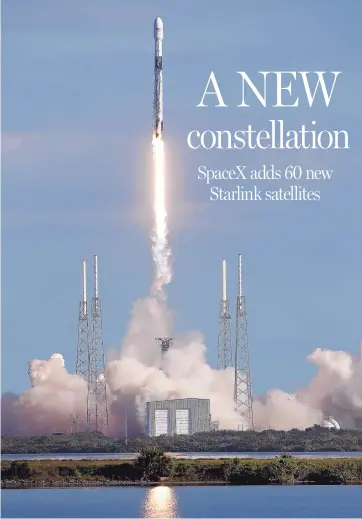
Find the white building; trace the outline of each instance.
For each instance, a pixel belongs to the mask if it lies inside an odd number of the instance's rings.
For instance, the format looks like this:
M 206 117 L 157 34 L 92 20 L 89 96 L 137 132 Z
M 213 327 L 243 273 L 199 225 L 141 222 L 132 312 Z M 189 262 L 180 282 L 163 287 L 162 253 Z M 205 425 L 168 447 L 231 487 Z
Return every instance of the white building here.
M 325 417 L 325 418 L 320 425 L 325 428 L 332 429 L 340 430 L 340 426 L 339 424 L 333 417 L 329 416 L 327 417 Z
M 210 400 L 206 399 L 188 398 L 183 399 L 178 399 L 148 402 L 146 404 L 146 414 L 145 427 L 147 436 L 174 435 L 187 435 L 210 430 L 211 426 L 210 407 Z

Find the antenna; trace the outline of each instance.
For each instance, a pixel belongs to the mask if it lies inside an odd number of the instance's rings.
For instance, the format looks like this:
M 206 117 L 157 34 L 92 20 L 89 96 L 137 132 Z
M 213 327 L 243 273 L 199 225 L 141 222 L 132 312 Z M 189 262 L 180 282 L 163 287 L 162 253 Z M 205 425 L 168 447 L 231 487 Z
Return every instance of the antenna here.
M 220 303 L 219 318 L 218 348 L 217 368 L 220 370 L 228 368 L 228 367 L 232 366 L 232 355 L 231 332 L 231 317 L 229 309 L 229 303 L 227 299 L 227 277 L 226 273 L 227 271 L 226 260 L 222 260 L 222 294 Z
M 84 259 L 82 263 L 83 269 L 83 295 L 82 299 L 83 303 L 83 312 L 85 316 L 87 313 L 87 294 L 86 275 L 86 262 Z
M 94 298 L 98 298 L 98 292 L 99 294 L 98 287 L 98 259 L 97 255 L 94 255 Z
M 227 300 L 227 292 L 226 273 L 226 260 L 222 260 L 222 300 L 225 301 Z
M 245 298 L 242 293 L 242 258 L 240 254 L 238 256 L 238 289 L 236 309 L 236 330 L 235 353 L 235 369 L 234 392 L 234 401 L 235 409 L 245 421 L 245 425 L 242 429 L 254 429 L 252 399 L 251 376 L 250 372 L 249 349 L 247 323 L 247 315 Z

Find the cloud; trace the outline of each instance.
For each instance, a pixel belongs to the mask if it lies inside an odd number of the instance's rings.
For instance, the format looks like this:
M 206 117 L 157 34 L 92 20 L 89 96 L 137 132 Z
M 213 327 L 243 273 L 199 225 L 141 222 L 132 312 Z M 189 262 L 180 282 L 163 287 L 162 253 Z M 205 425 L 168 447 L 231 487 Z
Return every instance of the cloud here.
M 9 133 L 2 133 L 1 136 L 1 149 L 2 155 L 6 155 L 14 152 L 20 149 L 23 151 L 28 151 L 33 148 L 34 144 L 38 142 L 40 136 L 36 133 L 17 133 L 13 134 Z

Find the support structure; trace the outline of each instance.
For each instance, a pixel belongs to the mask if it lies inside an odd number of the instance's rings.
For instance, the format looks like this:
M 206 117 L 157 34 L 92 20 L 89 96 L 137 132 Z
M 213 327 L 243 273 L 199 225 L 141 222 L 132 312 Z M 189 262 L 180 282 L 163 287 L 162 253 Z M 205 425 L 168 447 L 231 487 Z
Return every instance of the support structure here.
M 101 301 L 99 296 L 98 285 L 98 259 L 96 255 L 94 257 L 94 293 L 92 298 L 91 313 L 92 321 L 91 334 L 89 342 L 88 367 L 89 372 L 88 377 L 88 395 L 87 418 L 88 429 L 92 431 L 99 431 L 105 433 L 108 426 L 108 409 L 106 381 L 104 375 L 105 365 L 103 340 L 102 317 Z
M 218 347 L 218 351 L 217 368 L 220 370 L 225 369 L 232 366 L 232 353 L 231 330 L 231 317 L 229 309 L 229 303 L 227 298 L 226 271 L 226 260 L 222 260 L 222 295 L 220 303 L 219 320 Z
M 157 338 L 155 339 L 158 344 L 160 345 L 161 351 L 161 356 L 162 356 L 167 352 L 174 342 L 174 339 L 170 337 L 165 337 L 161 338 Z
M 78 329 L 77 359 L 76 362 L 76 374 L 88 381 L 88 360 L 89 338 L 89 324 L 88 317 L 87 298 L 86 275 L 86 261 L 83 260 L 82 265 L 82 295 L 79 308 Z
M 34 387 L 34 383 L 32 371 L 32 361 L 30 361 L 32 360 L 28 361 L 28 373 L 30 381 L 31 388 L 32 387 Z
M 236 329 L 235 352 L 235 369 L 234 398 L 235 410 L 240 414 L 243 424 L 243 430 L 248 429 L 254 429 L 251 380 L 248 337 L 247 322 L 247 316 L 245 298 L 242 291 L 242 261 L 240 253 L 238 259 L 238 287 L 236 311 Z
M 86 261 L 83 259 L 82 266 L 82 294 L 79 307 L 78 328 L 77 356 L 76 363 L 76 374 L 78 375 L 88 382 L 89 378 L 89 365 L 88 361 L 89 343 L 89 326 L 87 302 L 86 268 Z M 77 415 L 73 417 L 73 432 L 79 432 L 80 422 L 80 417 Z M 84 407 L 86 411 L 88 408 L 88 397 Z M 84 416 L 82 421 L 85 425 L 86 416 Z

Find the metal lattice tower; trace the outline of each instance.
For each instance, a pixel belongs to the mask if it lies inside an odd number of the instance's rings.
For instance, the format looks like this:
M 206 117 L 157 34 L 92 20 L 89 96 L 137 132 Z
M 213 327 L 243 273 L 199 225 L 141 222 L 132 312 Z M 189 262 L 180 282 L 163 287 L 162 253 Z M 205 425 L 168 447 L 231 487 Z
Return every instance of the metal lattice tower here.
M 77 357 L 76 364 L 76 374 L 80 376 L 89 383 L 89 365 L 88 361 L 89 347 L 89 326 L 87 302 L 86 270 L 86 261 L 83 260 L 82 265 L 82 295 L 79 308 L 78 327 Z M 78 433 L 79 425 L 79 416 L 73 416 L 73 431 Z M 86 403 L 85 401 L 86 414 L 88 414 L 88 396 Z
M 89 330 L 88 315 L 87 302 L 86 279 L 86 261 L 82 261 L 82 295 L 79 308 L 78 329 L 77 357 L 76 366 L 76 374 L 88 381 L 88 360 L 89 338 Z
M 88 395 L 87 418 L 88 429 L 103 432 L 105 433 L 108 426 L 108 410 L 106 380 L 104 374 L 105 366 L 103 340 L 102 317 L 101 301 L 99 297 L 98 284 L 98 259 L 96 255 L 94 257 L 94 293 L 92 298 L 91 313 L 92 320 L 91 335 L 89 342 L 88 371 Z
M 32 367 L 32 361 L 28 361 L 28 373 L 30 381 L 31 388 L 32 387 L 34 387 L 34 381 L 32 375 L 32 370 L 31 365 Z
M 235 409 L 241 416 L 246 429 L 254 429 L 252 399 L 252 393 L 250 369 L 247 323 L 247 316 L 245 298 L 242 293 L 242 261 L 240 253 L 238 259 L 238 287 L 236 313 L 236 329 L 235 352 L 235 370 L 234 397 Z
M 160 345 L 161 349 L 161 356 L 162 356 L 167 352 L 174 342 L 174 339 L 170 337 L 166 337 L 162 338 L 157 338 L 155 339 L 158 344 Z
M 217 367 L 219 370 L 228 368 L 232 366 L 232 353 L 231 330 L 231 317 L 229 309 L 229 303 L 227 298 L 226 279 L 226 260 L 222 260 L 222 297 L 220 303 L 219 322 L 218 345 L 218 352 Z

